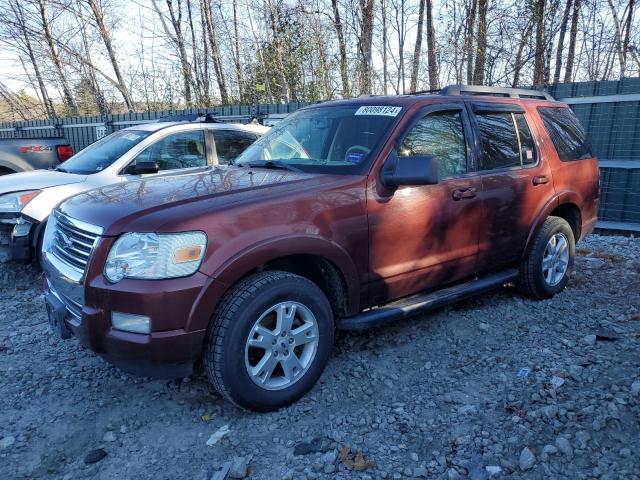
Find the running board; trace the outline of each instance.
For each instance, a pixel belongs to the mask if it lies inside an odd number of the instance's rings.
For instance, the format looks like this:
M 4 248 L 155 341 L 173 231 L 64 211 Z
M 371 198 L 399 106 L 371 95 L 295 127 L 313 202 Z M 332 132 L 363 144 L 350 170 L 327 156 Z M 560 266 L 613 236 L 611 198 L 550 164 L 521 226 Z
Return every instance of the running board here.
M 441 290 L 419 295 L 383 306 L 371 309 L 351 317 L 341 319 L 338 324 L 338 329 L 360 331 L 393 321 L 397 321 L 441 307 L 454 303 L 464 298 L 491 290 L 497 287 L 515 280 L 519 274 L 517 269 L 509 269 L 504 271 L 445 288 Z

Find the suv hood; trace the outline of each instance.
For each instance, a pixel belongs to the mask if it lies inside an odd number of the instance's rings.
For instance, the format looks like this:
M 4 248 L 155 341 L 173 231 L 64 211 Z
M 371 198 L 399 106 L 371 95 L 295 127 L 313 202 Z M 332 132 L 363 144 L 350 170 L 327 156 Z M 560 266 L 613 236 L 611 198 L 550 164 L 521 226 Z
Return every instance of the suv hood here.
M 0 195 L 7 193 L 28 190 L 40 190 L 46 188 L 81 182 L 85 181 L 88 176 L 62 172 L 51 170 L 36 170 L 34 171 L 24 172 L 0 176 Z
M 251 169 L 227 166 L 220 166 L 207 171 L 184 175 L 155 177 L 112 185 L 77 195 L 62 203 L 59 208 L 64 213 L 73 218 L 104 228 L 106 236 L 117 235 L 125 231 L 162 231 L 164 226 L 170 231 L 171 225 L 195 218 L 201 213 L 210 212 L 241 202 L 260 202 L 266 195 L 296 191 L 331 181 L 336 176 L 325 174 L 296 173 L 282 170 L 258 168 Z

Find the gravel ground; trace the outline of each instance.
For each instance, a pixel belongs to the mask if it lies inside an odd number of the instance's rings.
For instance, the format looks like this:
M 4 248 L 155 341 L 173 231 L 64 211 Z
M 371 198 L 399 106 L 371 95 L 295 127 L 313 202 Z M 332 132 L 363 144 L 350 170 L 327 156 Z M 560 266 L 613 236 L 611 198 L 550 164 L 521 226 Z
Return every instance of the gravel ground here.
M 592 236 L 579 245 L 575 276 L 565 291 L 550 301 L 530 302 L 507 288 L 415 320 L 361 334 L 338 334 L 332 359 L 316 388 L 297 404 L 275 413 L 258 415 L 238 410 L 212 393 L 202 377 L 168 382 L 135 377 L 121 373 L 75 343 L 52 338 L 46 321 L 37 268 L 0 263 L 0 478 L 191 479 L 253 478 L 257 479 L 304 478 L 571 478 L 640 479 L 640 239 Z

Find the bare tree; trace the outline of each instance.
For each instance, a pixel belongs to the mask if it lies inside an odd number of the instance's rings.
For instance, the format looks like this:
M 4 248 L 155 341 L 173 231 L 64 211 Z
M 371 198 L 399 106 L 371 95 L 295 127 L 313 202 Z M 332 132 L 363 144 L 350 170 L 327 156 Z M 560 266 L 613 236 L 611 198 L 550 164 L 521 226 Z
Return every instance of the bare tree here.
M 535 24 L 536 33 L 534 62 L 533 83 L 535 85 L 544 85 L 545 49 L 545 12 L 546 0 L 536 0 L 534 5 L 533 20 Z
M 40 62 L 34 49 L 32 42 L 32 29 L 28 24 L 27 17 L 23 6 L 21 0 L 12 0 L 9 5 L 16 29 L 13 34 L 21 40 L 23 52 L 27 55 L 35 76 L 36 82 L 47 117 L 52 118 L 56 118 L 56 113 L 50 96 L 47 90 L 40 66 Z
M 574 0 L 571 26 L 569 44 L 565 69 L 565 73 L 564 82 L 571 82 L 573 77 L 573 71 L 575 52 L 577 37 L 577 29 L 580 12 L 580 4 L 581 0 Z
M 433 9 L 432 0 L 426 0 L 427 28 L 428 65 L 429 79 L 429 87 L 431 90 L 435 90 L 439 88 L 438 71 L 438 67 L 436 58 L 435 29 L 433 19 Z
M 360 30 L 358 38 L 359 64 L 359 80 L 360 94 L 370 94 L 372 90 L 372 46 L 374 22 L 374 14 L 375 0 L 359 0 L 361 16 Z
M 476 57 L 472 83 L 476 85 L 480 85 L 484 83 L 485 73 L 485 67 L 487 51 L 487 24 L 488 0 L 478 0 L 478 35 L 476 51 Z
M 340 15 L 338 0 L 331 0 L 333 15 L 333 24 L 335 29 L 338 42 L 340 65 L 340 73 L 342 84 L 342 95 L 345 99 L 351 95 L 349 82 L 346 43 L 345 38 L 344 31 Z
M 466 7 L 467 11 L 466 29 L 465 36 L 465 50 L 467 69 L 467 84 L 473 84 L 473 68 L 474 54 L 473 50 L 474 30 L 476 18 L 477 4 L 477 0 L 471 0 L 471 4 Z
M 115 83 L 116 88 L 119 90 L 129 111 L 133 111 L 134 105 L 128 89 L 124 81 L 112 42 L 110 33 L 105 23 L 103 5 L 98 3 L 99 0 L 86 0 L 93 14 L 96 26 L 99 33 L 106 48 L 111 65 L 117 80 Z
M 218 42 L 217 34 L 211 6 L 211 0 L 201 0 L 202 4 L 202 9 L 204 16 L 206 29 L 211 51 L 211 55 L 222 102 L 224 104 L 229 104 L 229 98 L 219 45 Z
M 566 0 L 565 7 L 561 23 L 560 28 L 557 46 L 556 53 L 555 69 L 553 79 L 553 83 L 557 83 L 559 82 L 562 65 L 564 44 L 564 41 L 568 24 L 569 17 L 571 12 L 572 0 Z
M 71 114 L 77 114 L 77 106 L 72 94 L 67 77 L 67 75 L 53 37 L 47 10 L 47 0 L 37 0 L 37 6 L 38 6 L 43 30 L 43 34 L 49 49 L 49 54 L 62 86 L 64 99 L 67 108 Z
M 419 0 L 419 13 L 417 27 L 416 43 L 415 43 L 410 84 L 410 92 L 416 92 L 417 88 L 417 80 L 420 61 L 423 32 L 425 2 L 428 0 Z

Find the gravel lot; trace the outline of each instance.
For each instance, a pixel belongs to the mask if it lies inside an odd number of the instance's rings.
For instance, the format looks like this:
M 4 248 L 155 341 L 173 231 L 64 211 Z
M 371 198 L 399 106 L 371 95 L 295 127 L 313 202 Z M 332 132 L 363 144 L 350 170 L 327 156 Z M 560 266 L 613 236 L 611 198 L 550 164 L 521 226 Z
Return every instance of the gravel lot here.
M 186 478 L 200 480 L 249 477 L 259 479 L 302 478 L 581 478 L 640 479 L 640 239 L 592 236 L 580 244 L 574 277 L 565 291 L 549 302 L 524 301 L 514 289 L 505 289 L 405 323 L 360 334 L 339 334 L 330 364 L 313 392 L 291 407 L 275 413 L 258 415 L 238 410 L 212 394 L 202 377 L 168 382 L 135 377 L 120 372 L 72 341 L 58 341 L 48 331 L 36 268 L 0 262 L 0 479 L 26 478 L 163 479 Z

